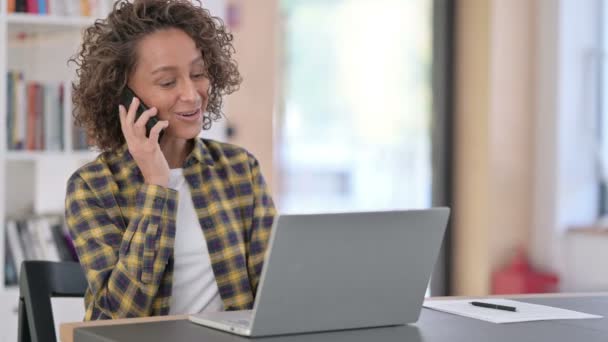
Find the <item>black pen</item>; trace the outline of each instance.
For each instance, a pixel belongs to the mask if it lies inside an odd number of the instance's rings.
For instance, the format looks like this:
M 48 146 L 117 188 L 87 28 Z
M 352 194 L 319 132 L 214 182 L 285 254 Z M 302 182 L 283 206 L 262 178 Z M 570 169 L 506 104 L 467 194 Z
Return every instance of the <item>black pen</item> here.
M 510 306 L 501 305 L 489 303 L 480 302 L 476 301 L 469 302 L 474 306 L 495 309 L 507 311 L 516 312 L 516 307 Z

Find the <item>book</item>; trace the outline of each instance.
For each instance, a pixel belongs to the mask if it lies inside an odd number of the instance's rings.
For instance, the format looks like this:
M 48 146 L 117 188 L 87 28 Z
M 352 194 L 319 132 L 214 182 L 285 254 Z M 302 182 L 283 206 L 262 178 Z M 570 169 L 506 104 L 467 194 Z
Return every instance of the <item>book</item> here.
M 35 82 L 28 82 L 26 87 L 27 95 L 27 114 L 26 149 L 29 150 L 36 150 L 36 131 L 37 127 L 36 108 L 36 94 L 37 90 Z
M 5 244 L 4 267 L 4 278 L 5 286 L 15 285 L 18 283 L 17 274 L 18 272 L 16 268 L 16 264 L 14 262 L 13 255 L 10 247 L 7 240 L 5 240 Z
M 17 222 L 13 220 L 8 220 L 6 226 L 6 241 L 9 245 L 11 249 L 12 255 L 14 262 L 16 268 L 19 269 L 21 264 L 25 259 L 22 243 L 20 239 L 19 234 L 17 227 Z
M 64 149 L 64 117 L 65 113 L 64 102 L 64 87 L 63 82 L 51 82 L 23 81 L 23 72 L 11 71 L 7 77 L 7 114 L 6 139 L 8 150 L 42 150 L 59 151 Z
M 13 13 L 16 12 L 16 0 L 8 0 L 7 8 L 7 12 L 9 13 Z
M 51 15 L 60 16 L 65 14 L 65 12 L 64 1 L 60 0 L 49 0 L 48 7 L 48 13 Z
M 5 278 L 7 283 L 13 284 L 18 282 L 18 275 L 20 266 L 24 260 L 73 261 L 78 261 L 77 255 L 62 214 L 47 214 L 45 215 L 33 215 L 17 218 L 11 218 L 6 221 L 5 242 Z
M 27 0 L 26 4 L 27 12 L 27 13 L 36 14 L 39 12 L 38 4 L 38 0 Z
M 89 16 L 102 17 L 107 15 L 110 11 L 113 4 L 113 0 L 8 0 L 8 13 L 18 12 L 39 15 L 74 16 Z
M 27 1 L 29 0 L 15 0 L 15 12 L 19 12 L 23 13 L 27 12 Z
M 80 0 L 80 15 L 85 16 L 90 16 L 91 14 L 91 1 L 89 0 Z
M 64 225 L 60 222 L 51 225 L 51 231 L 60 260 L 65 261 L 75 261 L 76 259 L 72 253 L 64 234 Z M 69 239 L 69 233 L 68 236 Z M 68 240 L 71 241 L 71 239 Z
M 14 129 L 13 133 L 14 137 L 13 145 L 16 150 L 25 148 L 27 129 L 27 107 L 26 103 L 27 97 L 25 80 L 22 72 L 13 72 L 14 98 L 15 103 L 13 114 L 15 118 Z
M 58 250 L 53 237 L 52 232 L 51 224 L 52 217 L 43 217 L 35 220 L 35 227 L 37 231 L 40 245 L 43 252 L 43 256 L 44 260 L 55 261 L 61 261 Z
M 14 88 L 13 79 L 14 81 L 13 73 L 9 71 L 6 78 L 7 84 L 7 106 L 6 111 L 7 119 L 7 126 L 6 145 L 8 149 L 13 149 L 15 119 L 14 110 Z
M 35 117 L 36 127 L 34 135 L 35 135 L 35 149 L 40 150 L 45 150 L 44 139 L 44 128 L 45 124 L 44 119 L 44 88 L 42 84 L 36 82 L 35 89 L 36 87 L 35 100 Z
M 16 224 L 19 240 L 23 250 L 24 258 L 23 260 L 35 260 L 36 256 L 34 250 L 31 246 L 28 230 L 27 232 L 27 223 L 21 220 L 17 220 Z
M 46 150 L 58 151 L 62 149 L 62 134 L 61 136 L 63 122 L 59 104 L 59 86 L 55 84 L 46 84 L 44 87 L 43 123 L 44 121 L 44 145 Z
M 48 3 L 46 2 L 49 0 L 38 0 L 38 14 L 48 14 L 48 10 L 47 7 Z
M 42 241 L 36 226 L 37 222 L 36 218 L 31 217 L 26 220 L 26 238 L 28 242 L 26 247 L 33 251 L 32 255 L 34 260 L 46 260 L 46 256 L 42 246 Z

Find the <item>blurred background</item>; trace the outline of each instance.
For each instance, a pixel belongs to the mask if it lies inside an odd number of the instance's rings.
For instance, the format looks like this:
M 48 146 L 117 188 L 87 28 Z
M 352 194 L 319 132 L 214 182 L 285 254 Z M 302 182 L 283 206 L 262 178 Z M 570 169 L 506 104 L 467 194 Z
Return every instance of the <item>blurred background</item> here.
M 454 211 L 431 285 L 429 295 L 476 295 L 515 293 L 608 291 L 608 229 L 608 190 L 608 72 L 606 52 L 608 45 L 608 2 L 596 0 L 202 0 L 204 6 L 224 21 L 234 36 L 237 60 L 244 80 L 240 90 L 225 99 L 226 118 L 201 136 L 242 145 L 258 157 L 280 212 L 387 210 L 448 205 Z M 66 180 L 76 168 L 97 156 L 82 131 L 72 125 L 69 82 L 74 79 L 74 70 L 65 61 L 76 52 L 82 29 L 111 10 L 112 0 L 49 0 L 34 9 L 21 6 L 22 0 L 0 0 L 0 88 L 0 323 L 0 341 L 14 341 L 9 322 L 16 322 L 14 308 L 19 261 L 29 259 L 71 260 L 74 256 L 62 220 Z

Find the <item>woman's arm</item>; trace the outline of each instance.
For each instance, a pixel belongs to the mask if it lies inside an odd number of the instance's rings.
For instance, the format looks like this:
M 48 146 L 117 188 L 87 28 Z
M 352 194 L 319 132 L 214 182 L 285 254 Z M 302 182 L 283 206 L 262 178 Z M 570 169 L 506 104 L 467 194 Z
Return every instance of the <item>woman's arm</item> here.
M 272 198 L 260 169 L 259 163 L 253 155 L 249 154 L 249 162 L 252 178 L 251 180 L 254 199 L 253 204 L 253 215 L 248 234 L 247 253 L 248 251 L 248 270 L 250 277 L 253 294 L 255 296 L 262 270 L 265 254 L 272 225 L 276 212 Z
M 177 203 L 177 192 L 159 185 L 142 185 L 136 195 L 136 210 L 125 230 L 123 217 L 118 206 L 108 208 L 108 202 L 113 202 L 113 197 L 109 190 L 109 186 L 102 190 L 94 189 L 79 175 L 74 175 L 68 182 L 66 201 L 66 221 L 73 239 L 79 259 L 88 281 L 93 300 L 87 303 L 87 319 L 107 319 L 149 316 L 153 299 L 156 295 L 169 258 L 172 254 L 175 234 L 175 222 Z M 101 312 L 97 317 L 91 317 L 92 312 Z

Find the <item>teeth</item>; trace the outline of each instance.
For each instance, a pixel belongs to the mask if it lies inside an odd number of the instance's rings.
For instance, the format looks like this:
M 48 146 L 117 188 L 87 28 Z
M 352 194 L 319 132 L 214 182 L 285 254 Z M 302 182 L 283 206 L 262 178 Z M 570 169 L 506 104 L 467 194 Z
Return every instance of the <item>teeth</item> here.
M 184 113 L 178 115 L 185 116 L 191 116 L 197 113 L 197 110 L 194 111 L 189 113 Z

